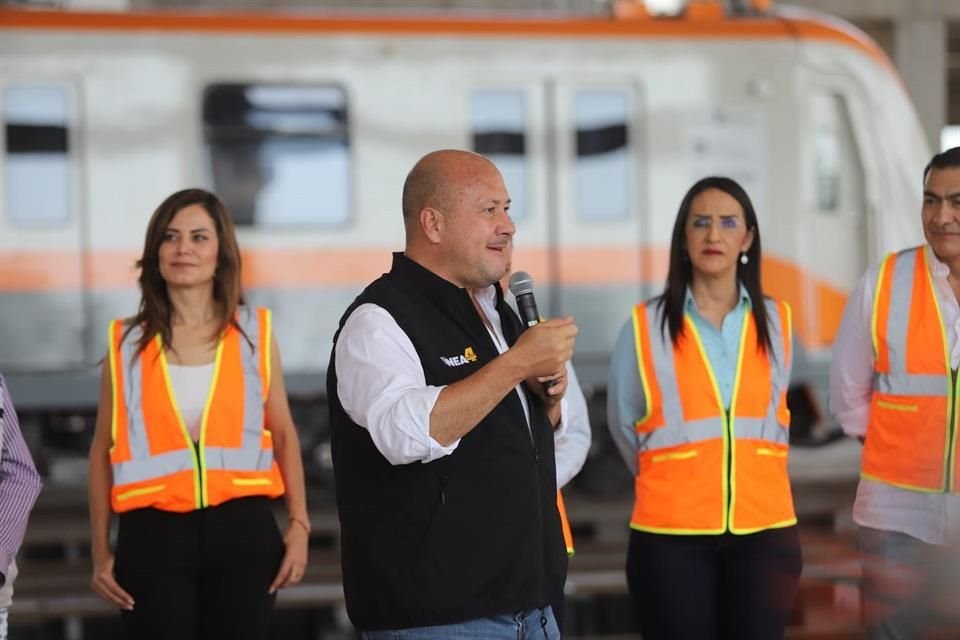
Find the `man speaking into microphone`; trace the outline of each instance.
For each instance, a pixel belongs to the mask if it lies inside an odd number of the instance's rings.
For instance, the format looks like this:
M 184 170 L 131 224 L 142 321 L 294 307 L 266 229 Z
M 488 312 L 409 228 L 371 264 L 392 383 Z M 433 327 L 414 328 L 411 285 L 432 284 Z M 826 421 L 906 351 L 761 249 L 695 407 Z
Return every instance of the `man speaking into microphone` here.
M 404 252 L 394 254 L 392 269 L 368 286 L 345 312 L 336 335 L 327 376 L 337 500 L 341 529 L 341 559 L 348 615 L 368 640 L 401 637 L 417 640 L 461 637 L 559 639 L 550 603 L 560 601 L 566 570 L 566 555 L 556 503 L 554 428 L 563 428 L 566 363 L 571 359 L 577 328 L 572 318 L 549 319 L 527 328 L 505 302 L 498 282 L 510 271 L 515 227 L 509 215 L 510 200 L 499 171 L 488 159 L 468 151 L 446 150 L 426 154 L 412 169 L 404 182 L 402 204 L 406 239 Z

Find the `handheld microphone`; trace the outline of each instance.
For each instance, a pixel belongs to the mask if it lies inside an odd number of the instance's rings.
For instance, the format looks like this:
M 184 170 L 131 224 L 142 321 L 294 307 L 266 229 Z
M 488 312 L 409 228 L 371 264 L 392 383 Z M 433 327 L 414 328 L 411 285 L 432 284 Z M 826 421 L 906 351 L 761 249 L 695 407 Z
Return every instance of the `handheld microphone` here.
M 533 279 L 526 271 L 517 271 L 512 274 L 509 280 L 509 289 L 515 298 L 521 319 L 528 328 L 539 324 L 540 318 L 533 292 Z M 545 388 L 553 386 L 555 380 L 549 380 L 543 383 Z
M 512 274 L 509 281 L 509 289 L 515 298 L 520 316 L 525 325 L 529 328 L 539 323 L 540 318 L 533 292 L 533 286 L 534 282 L 531 276 L 525 271 L 517 271 Z

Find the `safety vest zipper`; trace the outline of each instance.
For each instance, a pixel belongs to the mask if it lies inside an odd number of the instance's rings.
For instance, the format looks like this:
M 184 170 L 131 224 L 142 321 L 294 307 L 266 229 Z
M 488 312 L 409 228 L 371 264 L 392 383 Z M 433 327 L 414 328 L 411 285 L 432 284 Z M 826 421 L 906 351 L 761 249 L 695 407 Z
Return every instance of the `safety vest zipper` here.
M 726 498 L 725 505 L 724 532 L 729 532 L 732 528 L 733 512 L 732 514 L 733 492 L 733 458 L 734 436 L 732 428 L 731 413 L 730 408 L 724 408 L 724 432 L 727 440 L 725 460 L 726 464 L 725 485 Z
M 203 508 L 207 506 L 206 500 L 204 500 L 204 469 L 203 458 L 200 446 L 200 443 L 191 439 L 194 454 L 196 462 L 196 468 L 197 477 L 195 487 L 197 494 L 197 502 L 198 508 Z

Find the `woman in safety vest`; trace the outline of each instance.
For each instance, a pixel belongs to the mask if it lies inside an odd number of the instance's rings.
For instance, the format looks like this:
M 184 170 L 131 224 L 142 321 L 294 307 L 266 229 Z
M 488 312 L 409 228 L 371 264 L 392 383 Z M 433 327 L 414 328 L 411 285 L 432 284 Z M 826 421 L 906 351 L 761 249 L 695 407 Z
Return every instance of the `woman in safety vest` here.
M 191 189 L 172 194 L 155 210 L 147 229 L 143 254 L 138 263 L 142 296 L 136 316 L 110 322 L 95 433 L 90 453 L 89 489 L 94 590 L 109 603 L 120 607 L 127 637 L 138 640 L 190 640 L 202 638 L 266 639 L 276 590 L 300 582 L 306 563 L 310 529 L 298 438 L 289 409 L 269 310 L 244 306 L 239 251 L 231 218 L 217 196 L 203 190 Z M 269 500 L 285 494 L 290 524 L 281 538 Z M 115 557 L 108 537 L 111 512 L 119 514 Z
M 667 281 L 663 294 L 636 306 L 619 336 L 613 355 L 608 390 L 608 428 L 635 477 L 635 495 L 627 560 L 628 585 L 636 607 L 644 640 L 771 640 L 783 637 L 797 588 L 802 563 L 787 467 L 789 413 L 785 405 L 791 360 L 790 310 L 785 303 L 765 297 L 761 289 L 761 245 L 756 213 L 745 191 L 729 178 L 709 177 L 694 184 L 684 197 L 674 224 Z

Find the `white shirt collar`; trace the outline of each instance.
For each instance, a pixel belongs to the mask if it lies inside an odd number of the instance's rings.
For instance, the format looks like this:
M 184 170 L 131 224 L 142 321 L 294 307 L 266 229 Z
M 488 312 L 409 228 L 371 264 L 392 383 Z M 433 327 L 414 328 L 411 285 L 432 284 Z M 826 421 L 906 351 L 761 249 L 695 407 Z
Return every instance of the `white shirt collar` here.
M 490 308 L 495 308 L 496 296 L 496 290 L 493 284 L 489 286 L 477 289 L 471 289 L 471 293 L 478 302 L 481 303 Z
M 929 244 L 924 246 L 927 253 L 927 258 L 930 270 L 932 275 L 937 278 L 948 278 L 950 271 L 948 266 L 939 260 L 939 259 L 935 254 Z

